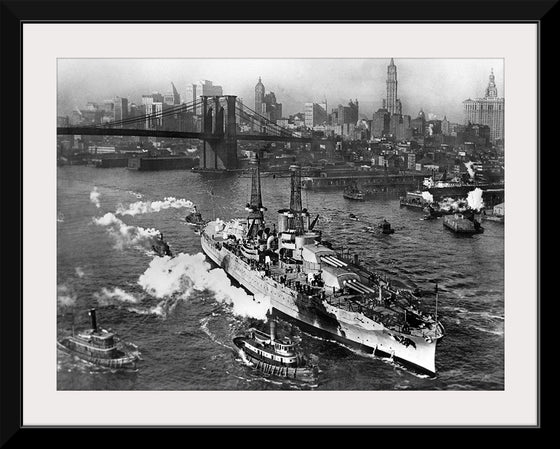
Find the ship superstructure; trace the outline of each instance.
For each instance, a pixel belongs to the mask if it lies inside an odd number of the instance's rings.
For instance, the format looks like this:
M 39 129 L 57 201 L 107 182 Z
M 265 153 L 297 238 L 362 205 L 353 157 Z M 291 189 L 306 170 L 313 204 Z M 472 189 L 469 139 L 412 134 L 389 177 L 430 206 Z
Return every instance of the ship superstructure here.
M 283 318 L 291 320 L 306 330 L 383 357 L 388 357 L 414 367 L 419 371 L 436 374 L 435 355 L 437 342 L 444 336 L 444 326 L 433 316 L 420 310 L 420 302 L 411 292 L 395 288 L 375 274 L 359 264 L 357 256 L 352 259 L 344 257 L 322 242 L 321 231 L 315 228 L 318 217 L 312 220 L 307 210 L 301 207 L 301 183 L 299 167 L 294 167 L 291 174 L 290 208 L 278 210 L 278 220 L 271 230 L 264 221 L 264 210 L 260 196 L 260 182 L 258 161 L 253 174 L 252 191 L 259 193 L 250 201 L 248 220 L 215 221 L 208 223 L 201 235 L 202 248 L 210 258 L 249 291 L 269 298 L 273 313 Z

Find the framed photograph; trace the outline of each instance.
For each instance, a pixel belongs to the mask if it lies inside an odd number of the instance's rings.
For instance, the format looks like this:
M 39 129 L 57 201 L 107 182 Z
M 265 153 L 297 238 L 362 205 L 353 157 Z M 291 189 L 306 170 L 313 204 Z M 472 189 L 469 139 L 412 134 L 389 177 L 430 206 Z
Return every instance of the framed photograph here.
M 99 12 L 95 2 L 47 8 L 3 2 L 3 45 L 20 37 L 20 52 L 3 53 L 14 70 L 3 82 L 3 106 L 21 104 L 21 143 L 17 138 L 18 115 L 7 116 L 4 148 L 19 148 L 21 173 L 21 197 L 4 203 L 21 209 L 21 240 L 8 253 L 21 253 L 20 302 L 2 300 L 2 343 L 2 390 L 4 443 L 20 430 L 44 428 L 129 427 L 517 427 L 540 428 L 540 196 L 540 82 L 544 32 L 553 26 L 552 3 L 515 2 L 518 8 L 505 8 L 502 1 L 485 4 L 486 19 L 467 2 L 437 3 L 376 10 L 374 3 L 336 17 L 311 2 L 302 5 L 300 21 L 286 18 L 291 5 L 282 5 L 273 21 L 255 11 L 256 4 L 216 3 L 212 16 L 202 4 L 170 4 L 164 16 L 147 17 L 156 4 L 119 2 L 112 12 Z

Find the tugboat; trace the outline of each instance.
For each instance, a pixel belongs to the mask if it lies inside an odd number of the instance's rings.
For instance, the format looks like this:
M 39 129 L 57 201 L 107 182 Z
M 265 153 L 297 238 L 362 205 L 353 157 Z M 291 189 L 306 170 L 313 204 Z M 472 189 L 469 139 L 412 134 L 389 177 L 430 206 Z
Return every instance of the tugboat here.
M 475 214 L 471 209 L 462 213 L 456 213 L 452 215 L 448 215 L 444 216 L 443 225 L 454 232 L 461 234 L 476 234 L 483 233 L 485 229 L 481 226 L 479 214 Z
M 317 366 L 309 364 L 304 357 L 295 351 L 295 344 L 288 336 L 276 340 L 275 329 L 275 321 L 270 319 L 270 335 L 257 329 L 253 328 L 249 329 L 249 336 L 238 336 L 232 340 L 239 350 L 246 358 L 253 368 L 267 374 L 289 379 L 295 379 L 301 381 L 312 381 L 317 377 L 318 371 Z
M 185 221 L 190 224 L 195 225 L 203 225 L 204 221 L 200 212 L 198 211 L 196 206 L 194 206 L 194 210 L 185 217 Z
M 389 222 L 385 219 L 384 219 L 379 223 L 378 224 L 378 229 L 384 234 L 391 234 L 395 232 L 395 231 L 391 226 Z
M 375 234 L 391 234 L 395 232 L 395 230 L 391 227 L 390 223 L 384 219 L 378 223 L 377 226 L 367 226 L 363 228 L 363 231 Z
M 162 232 L 160 233 L 158 238 L 154 243 L 152 246 L 152 250 L 159 256 L 161 257 L 166 256 L 173 257 L 173 255 L 167 242 L 164 241 Z
M 119 340 L 114 333 L 97 326 L 96 317 L 96 310 L 92 308 L 88 311 L 91 321 L 91 329 L 85 331 L 76 335 L 65 337 L 57 341 L 57 347 L 62 350 L 92 363 L 111 368 L 136 369 L 136 363 L 139 359 L 138 353 L 126 349 L 127 344 Z
M 360 201 L 364 201 L 365 197 L 364 193 L 360 191 L 355 181 L 353 183 L 346 187 L 345 188 L 343 193 L 343 197 L 350 200 Z

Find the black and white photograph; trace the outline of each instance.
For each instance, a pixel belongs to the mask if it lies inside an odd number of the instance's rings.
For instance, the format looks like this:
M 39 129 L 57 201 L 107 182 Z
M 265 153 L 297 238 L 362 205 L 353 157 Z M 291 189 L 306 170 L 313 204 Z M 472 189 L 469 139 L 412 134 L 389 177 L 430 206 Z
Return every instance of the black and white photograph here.
M 505 167 L 503 59 L 328 59 L 59 59 L 57 66 L 57 327 L 58 345 L 57 388 L 63 390 L 290 390 L 504 390 L 504 175 Z
M 538 303 L 536 276 L 538 114 L 537 27 L 531 24 L 221 23 L 90 23 L 53 25 L 26 24 L 23 55 L 24 185 L 24 217 L 23 386 L 24 421 L 32 425 L 170 426 L 305 425 L 395 426 L 532 424 L 535 417 Z

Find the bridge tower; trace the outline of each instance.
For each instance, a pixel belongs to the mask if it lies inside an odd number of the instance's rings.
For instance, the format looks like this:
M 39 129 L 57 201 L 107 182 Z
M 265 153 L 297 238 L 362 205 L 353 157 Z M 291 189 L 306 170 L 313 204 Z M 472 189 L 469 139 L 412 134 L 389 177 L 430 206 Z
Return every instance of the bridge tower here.
M 234 169 L 238 168 L 237 147 L 236 100 L 236 96 L 229 95 L 225 96 L 202 96 L 202 117 L 201 130 L 203 142 L 203 148 L 200 160 L 200 168 L 207 169 Z

